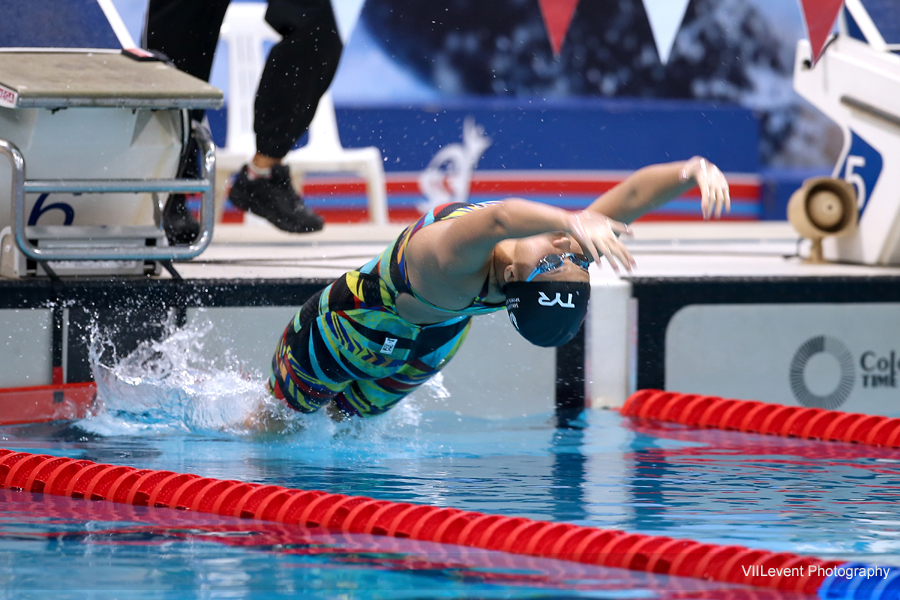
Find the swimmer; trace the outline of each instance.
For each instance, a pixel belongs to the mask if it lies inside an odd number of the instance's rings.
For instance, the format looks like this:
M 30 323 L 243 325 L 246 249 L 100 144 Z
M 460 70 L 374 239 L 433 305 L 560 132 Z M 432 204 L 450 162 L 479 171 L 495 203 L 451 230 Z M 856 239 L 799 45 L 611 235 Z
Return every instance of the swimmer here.
M 705 159 L 696 156 L 690 160 L 643 167 L 578 213 L 517 198 L 473 204 L 448 204 L 437 207 L 404 230 L 397 239 L 367 265 L 347 273 L 308 300 L 287 327 L 276 349 L 268 390 L 296 411 L 310 414 L 328 405 L 333 417 L 370 417 L 383 414 L 440 371 L 456 354 L 469 332 L 472 316 L 507 309 L 512 325 L 530 342 L 539 346 L 560 346 L 575 336 L 585 318 L 590 292 L 589 264 L 605 257 L 614 270 L 631 271 L 636 262 L 618 236 L 631 233 L 627 224 L 697 185 L 700 189 L 703 218 L 719 217 L 731 208 L 728 185 L 720 169 Z

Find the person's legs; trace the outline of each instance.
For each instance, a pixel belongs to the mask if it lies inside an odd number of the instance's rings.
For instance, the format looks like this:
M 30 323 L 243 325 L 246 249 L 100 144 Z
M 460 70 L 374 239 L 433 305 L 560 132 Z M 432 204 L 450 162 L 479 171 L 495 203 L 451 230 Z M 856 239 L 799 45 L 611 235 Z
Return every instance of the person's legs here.
M 279 160 L 285 156 L 307 130 L 313 118 L 320 98 L 327 90 L 335 75 L 343 48 L 330 0 L 270 0 L 265 20 L 284 37 L 270 51 L 260 82 L 256 99 L 254 129 L 256 133 L 258 153 L 272 160 Z M 264 160 L 256 166 L 266 167 Z
M 209 80 L 212 64 L 222 22 L 230 0 L 150 0 L 143 35 L 143 48 L 163 52 L 177 68 L 205 81 Z M 199 232 L 199 224 L 190 214 L 183 194 L 173 194 L 167 200 L 163 215 L 163 225 L 170 242 L 176 244 L 191 243 Z M 199 176 L 198 152 L 193 140 L 183 153 L 183 158 L 177 177 L 195 178 Z M 192 110 L 191 119 L 198 122 L 203 120 L 204 110 Z
M 280 162 L 309 127 L 321 97 L 329 86 L 335 74 L 342 50 L 342 44 L 329 0 L 269 0 L 266 19 L 284 38 L 271 49 L 259 84 L 255 106 L 255 129 L 257 141 L 257 153 L 235 178 L 230 193 L 231 202 L 239 208 L 262 216 L 283 230 L 299 233 L 320 230 L 324 223 L 320 216 L 308 209 L 292 187 L 288 169 Z
M 144 46 L 148 49 L 160 51 L 170 59 L 177 68 L 205 81 L 209 80 L 212 64 L 221 26 L 230 0 L 150 0 L 144 33 Z M 202 117 L 202 111 L 198 111 Z

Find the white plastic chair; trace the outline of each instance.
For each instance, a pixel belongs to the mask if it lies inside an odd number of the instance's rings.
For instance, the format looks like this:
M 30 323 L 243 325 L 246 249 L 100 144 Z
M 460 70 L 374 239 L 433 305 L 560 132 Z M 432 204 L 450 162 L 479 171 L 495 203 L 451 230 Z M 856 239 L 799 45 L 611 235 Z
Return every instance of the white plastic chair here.
M 221 39 L 227 43 L 229 63 L 228 104 L 226 145 L 216 154 L 219 169 L 235 171 L 252 158 L 255 152 L 255 135 L 253 129 L 255 95 L 266 58 L 265 42 L 278 42 L 281 36 L 264 21 L 267 4 L 258 2 L 232 2 L 227 10 L 221 31 Z M 326 92 L 321 99 L 309 129 L 308 143 L 303 147 L 287 154 L 283 162 L 290 167 L 299 182 L 305 174 L 317 172 L 340 172 L 353 173 L 365 180 L 369 217 L 374 224 L 387 224 L 388 218 L 386 182 L 381 151 L 376 147 L 346 149 L 342 147 L 339 136 L 333 102 L 330 92 Z M 350 33 L 341 31 L 345 43 Z

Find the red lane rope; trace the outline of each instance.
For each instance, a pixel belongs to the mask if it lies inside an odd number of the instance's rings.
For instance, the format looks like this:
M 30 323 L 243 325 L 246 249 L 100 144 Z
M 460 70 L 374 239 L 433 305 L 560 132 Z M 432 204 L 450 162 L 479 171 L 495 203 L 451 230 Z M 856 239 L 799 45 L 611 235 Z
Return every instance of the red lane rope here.
M 694 427 L 733 430 L 743 432 L 826 441 L 838 441 L 892 448 L 900 447 L 900 419 L 880 416 L 760 402 L 646 389 L 631 395 L 620 409 L 621 415 L 682 424 Z
M 824 570 L 841 565 L 846 561 L 824 561 L 818 558 L 640 534 L 421 505 L 374 500 L 370 498 L 284 488 L 278 486 L 208 478 L 165 471 L 148 470 L 0 449 L 0 488 L 116 502 L 138 506 L 164 507 L 327 529 L 347 533 L 365 533 L 457 545 L 641 571 L 815 594 L 825 577 Z M 760 576 L 761 568 L 780 570 L 778 576 Z

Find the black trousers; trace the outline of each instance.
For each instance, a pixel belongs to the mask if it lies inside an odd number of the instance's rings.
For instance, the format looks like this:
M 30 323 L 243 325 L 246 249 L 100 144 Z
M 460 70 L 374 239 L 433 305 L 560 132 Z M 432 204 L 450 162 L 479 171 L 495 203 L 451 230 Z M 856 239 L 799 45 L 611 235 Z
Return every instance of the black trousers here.
M 275 158 L 283 158 L 307 129 L 315 113 L 320 97 L 325 93 L 335 74 L 342 50 L 342 46 L 330 0 L 269 0 L 265 19 L 284 38 L 272 48 L 264 68 L 255 101 L 254 127 L 258 153 Z M 165 53 L 178 68 L 208 82 L 221 26 L 230 0 L 150 0 L 144 38 L 144 47 Z M 192 114 L 196 120 L 202 119 L 202 111 Z

